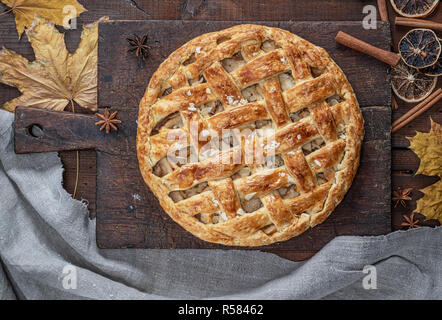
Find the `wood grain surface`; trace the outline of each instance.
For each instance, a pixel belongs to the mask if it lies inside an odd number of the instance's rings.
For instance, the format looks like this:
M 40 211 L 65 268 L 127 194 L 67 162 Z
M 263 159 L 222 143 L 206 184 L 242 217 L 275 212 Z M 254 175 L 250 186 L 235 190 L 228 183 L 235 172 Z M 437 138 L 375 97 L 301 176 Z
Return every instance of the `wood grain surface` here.
M 111 19 L 134 20 L 164 20 L 224 20 L 241 21 L 260 20 L 301 21 L 350 20 L 361 22 L 364 16 L 363 7 L 367 5 L 376 5 L 376 0 L 337 0 L 333 1 L 313 0 L 279 0 L 275 1 L 233 0 L 168 0 L 162 1 L 140 0 L 109 0 L 105 1 L 87 0 L 79 0 L 89 11 L 82 14 L 78 20 L 78 25 L 94 21 L 107 14 Z M 410 187 L 414 188 L 412 193 L 413 201 L 409 201 L 407 208 L 397 207 L 393 209 L 392 223 L 394 229 L 399 229 L 403 214 L 409 214 L 415 207 L 415 201 L 423 195 L 418 190 L 435 182 L 438 178 L 419 175 L 414 176 L 419 164 L 419 158 L 408 148 L 409 142 L 404 137 L 414 135 L 416 131 L 428 131 L 430 127 L 430 115 L 437 123 L 442 123 L 442 102 L 440 102 L 425 114 L 397 132 L 392 138 L 392 189 Z M 82 150 L 80 154 L 80 179 L 76 198 L 88 200 L 91 217 L 95 216 L 96 196 L 96 152 L 92 150 Z M 9 14 L 0 19 L 0 45 L 16 51 L 31 60 L 35 59 L 33 52 L 24 35 L 20 41 L 15 31 L 14 15 Z M 64 186 L 71 194 L 74 188 L 76 170 L 76 157 L 74 151 L 66 151 L 60 153 L 64 167 Z M 397 51 L 398 40 L 411 28 L 394 26 L 393 21 L 396 15 L 387 0 L 393 40 L 393 50 Z M 59 29 L 66 34 L 66 43 L 68 48 L 72 53 L 76 48 L 80 38 L 81 30 L 66 31 Z M 0 104 L 17 97 L 19 93 L 17 89 L 0 84 Z M 409 109 L 411 105 L 399 101 L 399 109 L 393 111 L 393 119 L 397 119 Z M 440 5 L 435 12 L 427 18 L 433 21 L 442 21 L 442 10 Z M 438 224 L 433 220 L 428 225 Z M 0 9 L 7 8 L 0 4 Z M 438 87 L 442 84 L 439 79 Z

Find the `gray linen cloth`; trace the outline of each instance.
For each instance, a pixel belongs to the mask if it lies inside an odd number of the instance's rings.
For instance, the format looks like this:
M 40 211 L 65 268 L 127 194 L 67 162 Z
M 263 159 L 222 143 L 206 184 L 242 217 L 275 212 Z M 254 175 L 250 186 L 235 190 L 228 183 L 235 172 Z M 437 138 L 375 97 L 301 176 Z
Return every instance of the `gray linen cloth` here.
M 371 237 L 338 236 L 310 260 L 298 263 L 286 260 L 272 254 L 255 251 L 223 250 L 145 250 L 137 249 L 115 250 L 99 250 L 95 241 L 95 221 L 88 220 L 88 211 L 84 203 L 73 199 L 62 187 L 62 164 L 56 153 L 24 155 L 15 155 L 13 147 L 12 115 L 0 109 L 0 299 L 162 299 L 166 298 L 269 299 L 437 299 L 442 299 L 442 228 L 420 228 L 415 230 L 395 232 L 385 236 Z M 363 268 L 368 265 L 376 266 L 376 279 L 371 278 L 371 284 L 376 283 L 376 289 L 364 289 L 363 278 L 374 273 L 364 273 Z

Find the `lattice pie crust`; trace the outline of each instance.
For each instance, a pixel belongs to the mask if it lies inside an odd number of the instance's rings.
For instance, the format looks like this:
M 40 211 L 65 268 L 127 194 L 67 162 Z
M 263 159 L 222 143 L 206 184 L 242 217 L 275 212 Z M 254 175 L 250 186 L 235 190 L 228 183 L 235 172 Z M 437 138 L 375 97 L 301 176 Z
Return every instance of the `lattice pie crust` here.
M 344 74 L 324 50 L 285 30 L 256 25 L 239 25 L 221 31 L 202 35 L 188 42 L 169 56 L 153 75 L 140 105 L 138 122 L 137 149 L 140 169 L 145 181 L 172 219 L 194 235 L 206 241 L 237 246 L 259 246 L 289 239 L 324 221 L 341 201 L 351 185 L 359 163 L 360 150 L 364 132 L 363 121 L 356 97 Z M 264 163 L 246 164 L 243 157 L 240 163 L 221 163 L 218 157 L 230 158 L 234 152 L 247 155 L 247 143 L 239 146 L 231 143 L 230 150 L 211 148 L 199 151 L 201 156 L 197 162 L 182 164 L 170 161 L 166 154 L 176 142 L 167 138 L 171 134 L 185 139 L 188 144 L 177 147 L 190 151 L 202 146 L 200 142 L 189 135 L 191 120 L 198 124 L 198 134 L 207 131 L 220 133 L 224 129 L 260 129 L 260 133 L 251 135 L 263 145 L 267 144 L 266 130 L 273 129 L 276 133 L 271 148 L 277 155 Z

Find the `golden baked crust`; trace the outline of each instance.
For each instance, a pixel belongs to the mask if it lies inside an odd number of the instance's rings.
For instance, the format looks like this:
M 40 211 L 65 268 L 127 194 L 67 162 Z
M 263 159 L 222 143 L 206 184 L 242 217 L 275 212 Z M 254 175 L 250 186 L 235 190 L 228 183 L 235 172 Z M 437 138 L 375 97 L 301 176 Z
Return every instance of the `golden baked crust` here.
M 172 219 L 194 235 L 206 241 L 237 246 L 259 246 L 289 239 L 324 221 L 339 203 L 351 185 L 359 164 L 360 150 L 364 132 L 363 121 L 356 97 L 344 74 L 324 50 L 285 30 L 257 25 L 239 25 L 220 31 L 202 35 L 188 42 L 169 56 L 153 75 L 140 105 L 138 123 L 137 150 L 140 169 L 145 181 Z M 191 123 L 196 124 L 199 135 L 209 130 L 221 134 L 222 129 L 275 129 L 274 141 L 264 134 L 251 134 L 239 138 L 244 144 L 234 145 L 228 150 L 215 151 L 209 148 L 201 159 L 181 165 L 167 159 L 169 150 L 195 150 L 202 147 L 201 141 L 190 133 Z M 251 144 L 264 146 L 263 155 L 267 162 L 250 164 L 244 161 L 251 154 Z M 270 166 L 267 157 L 269 150 L 277 154 Z M 186 140 L 184 145 L 171 141 L 170 136 Z M 240 154 L 239 164 L 220 160 L 230 160 Z

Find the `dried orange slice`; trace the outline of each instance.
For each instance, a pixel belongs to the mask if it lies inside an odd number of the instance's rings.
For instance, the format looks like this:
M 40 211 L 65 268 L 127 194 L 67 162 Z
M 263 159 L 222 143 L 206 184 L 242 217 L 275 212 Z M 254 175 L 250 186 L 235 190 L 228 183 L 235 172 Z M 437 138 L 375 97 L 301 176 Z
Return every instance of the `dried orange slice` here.
M 437 62 L 433 65 L 429 67 L 425 68 L 421 70 L 420 71 L 429 76 L 437 77 L 438 76 L 442 76 L 442 52 Z M 442 46 L 442 39 L 438 39 L 441 44 Z
M 415 18 L 420 17 L 425 17 L 431 14 L 435 9 L 439 3 L 439 0 L 390 0 L 392 6 L 395 11 L 399 14 L 405 17 Z
M 392 87 L 395 94 L 402 100 L 410 103 L 422 101 L 434 90 L 437 82 L 437 77 L 428 76 L 416 69 L 408 66 L 401 60 L 391 71 L 391 75 Z
M 434 31 L 427 29 L 419 29 L 410 30 L 401 40 L 398 46 L 400 55 L 402 59 L 408 66 L 420 69 L 421 68 L 425 68 L 434 65 L 438 60 L 441 53 L 441 45 Z

